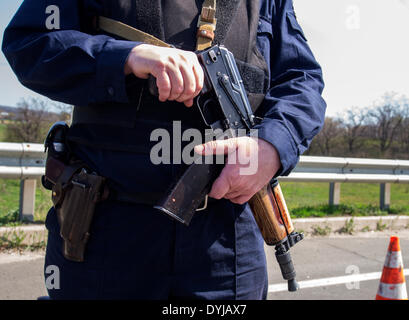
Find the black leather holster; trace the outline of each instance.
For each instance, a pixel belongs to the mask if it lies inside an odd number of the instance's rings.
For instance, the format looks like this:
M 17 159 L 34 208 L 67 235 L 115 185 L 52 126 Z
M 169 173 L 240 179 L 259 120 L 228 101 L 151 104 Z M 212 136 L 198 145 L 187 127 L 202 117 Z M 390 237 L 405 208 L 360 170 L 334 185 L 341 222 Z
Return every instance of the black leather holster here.
M 86 245 L 90 236 L 90 226 L 94 215 L 96 204 L 107 197 L 107 190 L 105 187 L 105 178 L 95 174 L 90 173 L 83 167 L 78 168 L 77 164 L 74 164 L 66 166 L 65 171 L 73 174 L 67 174 L 71 177 L 66 181 L 60 181 L 55 184 L 52 189 L 52 199 L 57 215 L 60 228 L 60 234 L 63 239 L 63 253 L 65 258 L 74 261 L 80 262 L 84 261 L 84 254 Z
M 44 187 L 52 191 L 52 200 L 57 216 L 60 228 L 60 234 L 63 239 L 63 246 L 62 251 L 65 258 L 72 261 L 80 262 L 84 261 L 84 256 L 86 245 L 90 236 L 90 228 L 95 209 L 97 203 L 108 197 L 108 189 L 105 182 L 106 179 L 91 171 L 85 163 L 74 158 L 65 139 L 65 135 L 68 128 L 67 124 L 56 123 L 50 130 L 47 136 L 45 144 L 45 148 L 47 152 L 46 169 L 45 174 L 42 178 L 42 182 Z

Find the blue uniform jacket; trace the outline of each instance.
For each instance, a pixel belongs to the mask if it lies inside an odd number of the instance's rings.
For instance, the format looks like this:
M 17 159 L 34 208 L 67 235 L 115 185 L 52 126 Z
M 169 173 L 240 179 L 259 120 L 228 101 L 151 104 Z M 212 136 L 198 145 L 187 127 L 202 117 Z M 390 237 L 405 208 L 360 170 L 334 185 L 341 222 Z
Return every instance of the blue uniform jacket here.
M 90 232 L 85 261 L 80 264 L 65 260 L 60 252 L 62 244 L 56 216 L 51 208 L 46 221 L 49 236 L 45 265 L 57 265 L 61 270 L 61 289 L 48 291 L 52 299 L 65 298 L 121 298 L 164 299 L 170 297 L 193 297 L 211 299 L 261 299 L 266 297 L 268 285 L 263 240 L 248 205 L 236 205 L 223 199 L 209 205 L 208 210 L 197 212 L 188 228 L 183 225 L 157 213 L 152 207 L 105 200 L 97 206 Z M 99 0 L 25 0 L 4 34 L 3 51 L 20 81 L 30 89 L 56 100 L 84 107 L 90 104 L 110 102 L 127 104 L 128 98 L 124 73 L 124 63 L 130 51 L 137 43 L 117 40 L 105 35 L 92 35 L 85 32 L 88 12 L 98 12 Z M 310 50 L 295 16 L 291 0 L 261 0 L 257 45 L 269 65 L 271 87 L 260 109 L 265 118 L 258 127 L 260 137 L 272 143 L 279 152 L 282 168 L 277 174 L 287 175 L 323 124 L 325 104 L 321 96 L 323 85 L 321 69 Z M 114 130 L 89 126 L 70 129 L 90 142 L 88 146 L 78 146 L 78 155 L 102 175 L 113 180 L 128 192 L 164 190 L 176 173 L 174 165 L 154 166 L 146 152 L 128 152 L 101 150 L 92 145 L 102 136 L 118 148 L 132 143 L 134 147 L 146 144 L 150 131 L 156 127 L 154 121 L 144 118 L 137 122 L 137 127 Z M 46 7 L 57 4 L 61 15 L 61 29 L 49 31 L 46 27 Z M 111 8 L 119 15 L 117 6 Z
M 127 41 L 117 40 L 105 35 L 92 35 L 82 32 L 84 18 L 88 11 L 98 10 L 98 0 L 79 1 L 65 0 L 25 0 L 4 33 L 3 51 L 18 78 L 23 85 L 52 99 L 70 104 L 83 106 L 93 103 L 111 101 L 123 103 L 128 102 L 123 71 L 125 61 L 130 51 L 137 43 Z M 326 105 L 321 96 L 323 85 L 322 72 L 309 47 L 302 30 L 297 22 L 291 0 L 261 0 L 260 17 L 257 42 L 259 50 L 264 56 L 270 68 L 270 89 L 261 107 L 264 120 L 258 127 L 260 137 L 272 143 L 278 151 L 283 166 L 278 174 L 287 175 L 295 166 L 300 156 L 308 147 L 312 139 L 319 131 L 323 124 Z M 45 22 L 47 17 L 46 8 L 50 5 L 57 5 L 60 11 L 60 30 L 47 30 Z

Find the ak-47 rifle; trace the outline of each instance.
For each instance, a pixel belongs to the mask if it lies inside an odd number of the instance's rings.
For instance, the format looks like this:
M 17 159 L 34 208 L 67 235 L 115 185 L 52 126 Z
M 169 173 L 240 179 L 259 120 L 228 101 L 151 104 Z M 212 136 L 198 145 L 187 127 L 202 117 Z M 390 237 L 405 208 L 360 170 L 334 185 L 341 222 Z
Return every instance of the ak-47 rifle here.
M 228 132 L 230 137 L 235 137 L 239 129 L 249 131 L 254 127 L 256 118 L 253 114 L 242 80 L 232 53 L 222 46 L 214 46 L 208 49 L 198 52 L 198 58 L 205 75 L 204 88 L 195 100 L 205 123 L 215 132 Z M 299 288 L 295 279 L 296 275 L 290 254 L 289 249 L 303 238 L 303 234 L 295 232 L 278 180 L 273 179 L 250 199 L 249 204 L 262 235 L 267 245 L 275 245 L 275 254 L 284 279 L 288 280 L 288 291 L 295 291 Z M 188 226 L 194 214 L 209 192 L 212 184 L 219 174 L 222 168 L 219 164 L 193 163 L 186 170 L 180 178 L 171 185 L 170 192 L 154 207 Z M 157 95 L 157 87 L 151 77 L 150 86 L 151 93 Z

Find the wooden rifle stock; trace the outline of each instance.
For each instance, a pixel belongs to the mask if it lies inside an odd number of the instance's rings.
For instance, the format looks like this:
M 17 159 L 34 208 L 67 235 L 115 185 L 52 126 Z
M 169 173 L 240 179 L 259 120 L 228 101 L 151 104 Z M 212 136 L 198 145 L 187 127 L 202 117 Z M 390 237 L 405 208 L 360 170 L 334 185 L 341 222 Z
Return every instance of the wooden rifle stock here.
M 275 245 L 275 254 L 280 267 L 283 278 L 288 281 L 288 291 L 296 291 L 299 287 L 295 279 L 296 274 L 289 250 L 293 245 L 302 240 L 304 236 L 295 231 L 278 181 L 274 179 L 265 186 L 249 200 L 249 204 L 262 235 L 267 245 Z
M 282 191 L 278 182 L 271 184 L 270 182 L 266 185 L 248 201 L 262 235 L 267 245 L 275 245 L 284 239 L 295 230 L 294 229 L 285 201 Z

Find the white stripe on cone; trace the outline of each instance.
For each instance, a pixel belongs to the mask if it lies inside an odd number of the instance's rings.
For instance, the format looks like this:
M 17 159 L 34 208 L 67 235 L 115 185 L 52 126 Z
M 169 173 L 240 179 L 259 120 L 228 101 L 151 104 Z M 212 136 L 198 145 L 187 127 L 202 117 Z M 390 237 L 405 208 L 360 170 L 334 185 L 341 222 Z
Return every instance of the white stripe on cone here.
M 394 284 L 386 284 L 381 282 L 379 286 L 378 293 L 378 295 L 388 299 L 408 299 L 406 288 L 406 283 Z
M 403 261 L 401 251 L 388 251 L 387 254 L 385 261 L 384 266 L 390 268 L 402 268 L 403 270 Z

